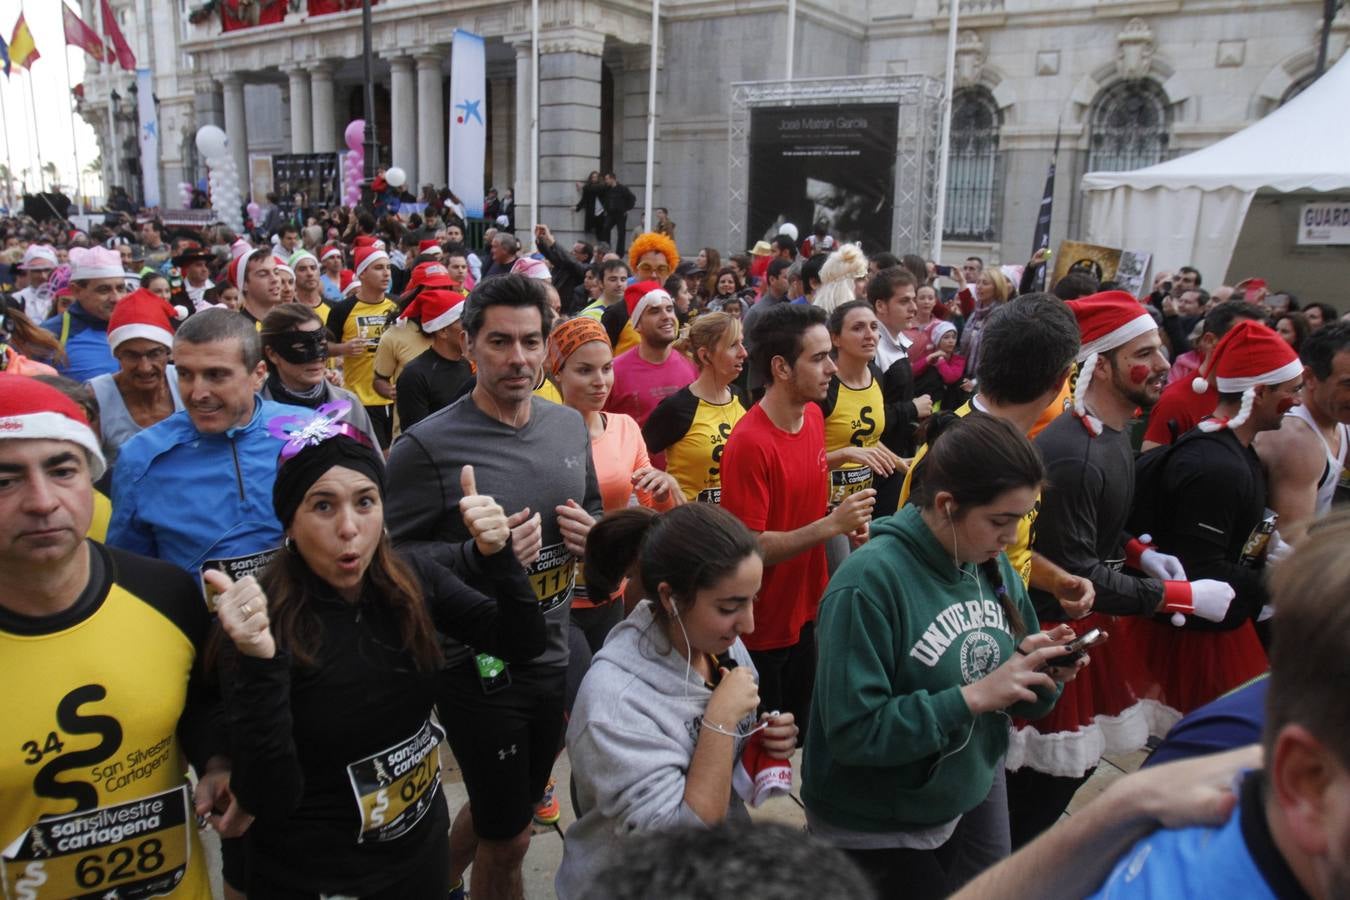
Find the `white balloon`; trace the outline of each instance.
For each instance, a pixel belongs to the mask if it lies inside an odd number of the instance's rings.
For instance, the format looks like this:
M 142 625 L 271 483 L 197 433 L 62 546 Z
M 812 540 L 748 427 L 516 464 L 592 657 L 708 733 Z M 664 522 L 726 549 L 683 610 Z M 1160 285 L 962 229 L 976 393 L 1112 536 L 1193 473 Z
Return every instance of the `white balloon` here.
M 196 137 L 196 147 L 201 154 L 209 160 L 228 155 L 229 139 L 225 132 L 217 126 L 211 125 L 204 125 L 198 131 Z
M 387 169 L 385 175 L 385 180 L 391 187 L 398 188 L 402 187 L 407 181 L 407 177 L 406 173 L 402 168 L 395 166 Z

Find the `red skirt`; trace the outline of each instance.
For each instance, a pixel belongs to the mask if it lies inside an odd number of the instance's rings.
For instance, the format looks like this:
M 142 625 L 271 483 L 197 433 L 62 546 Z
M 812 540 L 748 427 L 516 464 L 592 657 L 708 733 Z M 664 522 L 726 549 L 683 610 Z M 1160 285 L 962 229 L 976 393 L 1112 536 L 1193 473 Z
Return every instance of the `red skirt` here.
M 1107 632 L 1111 639 L 1090 649 L 1090 662 L 1073 681 L 1066 684 L 1052 712 L 1036 721 L 1014 719 L 1006 768 L 1015 771 L 1025 764 L 1036 771 L 1059 776 L 1078 777 L 1098 764 L 1102 756 L 1126 753 L 1143 748 L 1152 734 L 1162 735 L 1180 716 L 1137 690 L 1152 681 L 1131 640 L 1120 639 L 1137 620 L 1094 614 L 1069 623 L 1079 635 L 1095 627 Z
M 1132 686 L 1139 695 L 1154 700 L 1182 714 L 1188 713 L 1267 671 L 1269 667 L 1268 659 L 1250 620 L 1234 630 L 1218 632 L 1185 629 L 1154 619 L 1139 619 L 1130 622 L 1122 637 L 1122 644 L 1129 643 L 1131 655 L 1142 661 L 1141 679 Z

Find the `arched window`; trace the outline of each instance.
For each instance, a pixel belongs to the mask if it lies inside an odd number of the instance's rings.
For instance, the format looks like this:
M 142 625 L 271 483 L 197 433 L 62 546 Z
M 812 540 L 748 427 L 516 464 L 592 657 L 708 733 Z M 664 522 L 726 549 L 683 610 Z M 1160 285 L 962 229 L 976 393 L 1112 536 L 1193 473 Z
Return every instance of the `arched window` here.
M 960 240 L 991 241 L 996 240 L 998 153 L 1000 113 L 992 95 L 983 87 L 961 89 L 954 93 L 949 148 L 944 238 Z
M 1092 111 L 1088 171 L 1126 171 L 1142 168 L 1163 161 L 1169 141 L 1170 118 L 1165 94 L 1155 81 L 1145 78 L 1117 82 L 1104 90 L 1095 103 Z

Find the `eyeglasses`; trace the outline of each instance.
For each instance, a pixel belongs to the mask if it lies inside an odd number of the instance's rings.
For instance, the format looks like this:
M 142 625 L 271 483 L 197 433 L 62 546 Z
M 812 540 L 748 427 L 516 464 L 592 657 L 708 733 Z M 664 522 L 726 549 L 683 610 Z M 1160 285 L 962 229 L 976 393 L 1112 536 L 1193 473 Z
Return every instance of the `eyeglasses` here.
M 641 263 L 635 268 L 638 274 L 645 277 L 658 277 L 662 279 L 669 277 L 671 270 L 669 266 L 664 264 L 656 266 L 646 263 Z
M 168 348 L 159 347 L 148 351 L 140 352 L 128 349 L 119 349 L 116 355 L 118 359 L 133 364 L 137 364 L 144 360 L 154 364 L 162 363 L 169 358 L 170 352 Z

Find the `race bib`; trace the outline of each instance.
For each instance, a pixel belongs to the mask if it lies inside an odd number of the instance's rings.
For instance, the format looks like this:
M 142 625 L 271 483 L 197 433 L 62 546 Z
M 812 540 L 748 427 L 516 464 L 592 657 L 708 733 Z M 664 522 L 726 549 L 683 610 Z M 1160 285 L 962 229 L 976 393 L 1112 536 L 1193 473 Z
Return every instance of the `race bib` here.
M 199 567 L 202 573 L 208 570 L 219 570 L 236 582 L 247 576 L 257 577 L 278 552 L 277 547 L 248 555 L 229 558 L 207 560 Z M 216 600 L 219 593 L 209 586 L 203 577 L 202 587 L 209 612 L 214 615 L 216 611 Z
M 365 342 L 365 352 L 372 355 L 376 352 L 379 341 L 386 327 L 386 314 L 356 316 L 356 322 L 357 338 Z
M 189 828 L 193 822 L 187 783 L 161 793 L 94 810 L 41 819 L 4 850 L 0 860 L 6 897 L 15 900 L 57 900 L 61 898 L 114 898 L 132 900 L 168 895 L 182 882 L 187 869 L 191 843 Z
M 543 613 L 548 612 L 565 602 L 571 594 L 575 583 L 575 559 L 562 542 L 543 547 L 537 560 L 527 568 L 527 575 Z
M 830 496 L 829 503 L 830 507 L 835 507 L 849 496 L 862 490 L 871 487 L 873 482 L 873 470 L 865 465 L 855 468 L 830 470 Z
M 431 808 L 440 785 L 440 762 L 437 748 L 446 732 L 429 719 L 413 736 L 395 745 L 347 766 L 348 775 L 356 798 L 361 821 L 358 843 L 394 840 L 411 830 Z
M 720 486 L 715 488 L 709 488 L 699 491 L 696 497 L 696 502 L 702 502 L 720 505 L 722 490 Z

